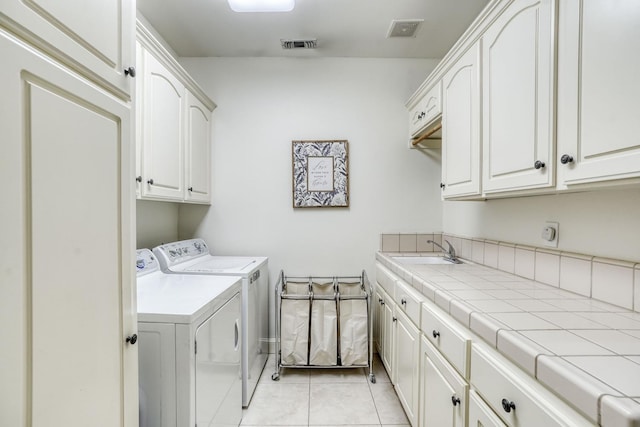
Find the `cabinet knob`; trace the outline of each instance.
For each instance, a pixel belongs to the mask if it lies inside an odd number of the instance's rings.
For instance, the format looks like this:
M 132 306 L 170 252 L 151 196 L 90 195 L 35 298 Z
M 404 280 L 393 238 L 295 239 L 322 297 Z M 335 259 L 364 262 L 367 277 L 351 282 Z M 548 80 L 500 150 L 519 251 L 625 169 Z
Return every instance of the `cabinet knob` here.
M 394 322 L 398 321 L 397 320 L 397 317 L 393 317 L 392 320 Z
M 136 73 L 136 71 L 134 67 L 132 66 L 129 67 L 124 69 L 125 76 L 129 76 L 133 78 L 135 77 Z
M 379 298 L 378 302 L 379 300 L 379 304 L 382 304 L 383 302 L 382 298 Z
M 402 298 L 401 301 L 401 305 L 406 305 L 407 301 L 406 303 L 406 299 Z
M 505 398 L 503 398 L 501 402 L 503 408 L 505 412 L 510 413 L 511 411 L 516 409 L 516 407 L 515 403 Z
M 142 176 L 137 176 L 135 180 L 138 182 L 142 182 Z
M 138 336 L 137 338 L 137 334 L 132 334 L 134 335 L 128 336 L 126 338 L 126 342 L 132 345 L 133 345 L 137 342 Z
M 537 169 L 545 168 L 545 163 L 539 160 L 536 160 L 534 164 L 534 168 Z
M 153 185 L 154 184 L 154 180 L 153 179 L 150 179 L 146 182 L 150 185 Z
M 562 155 L 560 160 L 562 164 L 566 164 L 571 163 L 574 161 L 573 157 L 567 154 L 563 154 L 565 155 Z
M 193 187 L 188 187 L 188 191 L 191 192 L 193 191 Z
M 460 398 L 454 395 L 453 394 L 451 398 L 453 406 L 456 406 L 460 404 L 461 402 Z
M 438 331 L 434 330 L 433 329 L 432 334 L 434 339 L 439 337 L 440 335 L 440 333 Z
M 445 184 L 444 183 L 440 183 L 440 188 L 443 189 L 445 188 Z

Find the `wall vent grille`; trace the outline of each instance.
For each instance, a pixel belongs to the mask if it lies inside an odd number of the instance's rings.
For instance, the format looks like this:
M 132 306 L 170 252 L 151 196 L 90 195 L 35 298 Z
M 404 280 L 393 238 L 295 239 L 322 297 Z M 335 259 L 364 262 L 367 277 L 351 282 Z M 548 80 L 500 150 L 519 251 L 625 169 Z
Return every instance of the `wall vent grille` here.
M 281 39 L 281 45 L 283 49 L 315 49 L 317 46 L 317 39 L 297 40 L 289 40 Z

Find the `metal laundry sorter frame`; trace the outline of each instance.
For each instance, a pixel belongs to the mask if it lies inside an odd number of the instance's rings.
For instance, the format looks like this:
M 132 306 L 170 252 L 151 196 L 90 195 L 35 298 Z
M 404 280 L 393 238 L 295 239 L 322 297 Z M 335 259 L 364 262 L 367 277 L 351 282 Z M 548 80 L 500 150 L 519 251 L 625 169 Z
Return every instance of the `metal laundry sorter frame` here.
M 272 380 L 279 380 L 281 368 L 369 368 L 369 380 L 375 384 L 372 361 L 373 355 L 371 290 L 365 271 L 359 276 L 286 276 L 281 269 L 275 289 L 276 314 L 275 318 L 276 340 L 275 371 L 272 375 Z M 316 342 L 318 335 L 325 339 L 323 344 L 332 345 L 325 338 L 334 338 L 333 324 L 325 333 L 327 320 L 331 324 L 331 316 L 335 313 L 335 360 L 331 359 L 333 347 L 328 351 Z M 293 326 L 294 331 L 283 330 L 283 315 L 296 318 L 292 325 L 286 324 L 285 329 Z M 296 342 L 292 348 L 284 345 L 286 352 L 293 351 L 283 358 L 283 340 Z M 366 329 L 362 324 L 362 313 L 366 314 Z M 326 307 L 329 307 L 329 316 L 324 316 Z M 353 340 L 347 341 L 348 334 L 352 335 Z M 342 312 L 351 311 L 350 316 Z M 335 312 L 331 311 L 335 306 Z

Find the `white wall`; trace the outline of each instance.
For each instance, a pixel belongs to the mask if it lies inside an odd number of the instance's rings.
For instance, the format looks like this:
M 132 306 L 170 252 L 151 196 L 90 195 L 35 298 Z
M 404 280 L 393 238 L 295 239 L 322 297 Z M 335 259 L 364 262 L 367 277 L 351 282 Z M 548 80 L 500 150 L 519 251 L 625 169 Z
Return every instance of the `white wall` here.
M 172 203 L 136 200 L 136 219 L 137 231 L 136 248 L 152 248 L 160 244 L 178 240 L 178 217 L 179 211 L 178 204 Z
M 408 149 L 408 114 L 404 104 L 438 62 L 433 60 L 244 58 L 182 58 L 181 63 L 219 107 L 213 113 L 213 203 L 211 207 L 181 205 L 179 216 L 179 238 L 198 236 L 206 238 L 215 254 L 248 254 L 269 256 L 272 282 L 281 268 L 288 274 L 339 275 L 359 273 L 364 268 L 373 276 L 374 253 L 379 249 L 379 233 L 393 231 L 440 230 L 442 207 L 438 185 L 441 173 L 439 155 L 432 157 Z M 349 174 L 350 208 L 296 209 L 292 208 L 292 140 L 322 140 L 345 139 L 349 141 Z
M 443 202 L 443 228 L 445 232 L 468 237 L 477 237 L 543 247 L 543 241 L 540 236 L 545 221 L 559 222 L 559 250 L 632 261 L 640 261 L 640 189 L 616 190 L 608 189 L 588 192 L 493 200 L 482 202 Z

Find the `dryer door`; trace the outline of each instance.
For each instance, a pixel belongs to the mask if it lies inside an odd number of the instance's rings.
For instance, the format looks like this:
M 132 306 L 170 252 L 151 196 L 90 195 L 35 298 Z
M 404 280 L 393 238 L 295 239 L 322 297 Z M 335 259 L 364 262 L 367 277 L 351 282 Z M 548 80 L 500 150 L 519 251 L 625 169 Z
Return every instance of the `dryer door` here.
M 240 423 L 242 414 L 242 400 L 240 350 L 241 346 L 240 337 L 240 294 L 238 293 L 196 329 L 196 370 L 195 374 L 196 396 L 195 400 L 196 420 L 197 425 L 208 426 L 236 426 Z

